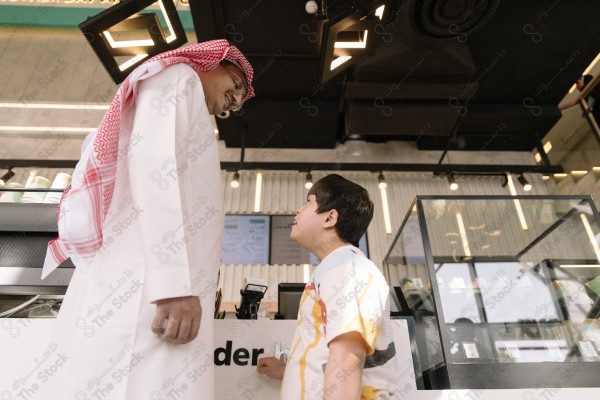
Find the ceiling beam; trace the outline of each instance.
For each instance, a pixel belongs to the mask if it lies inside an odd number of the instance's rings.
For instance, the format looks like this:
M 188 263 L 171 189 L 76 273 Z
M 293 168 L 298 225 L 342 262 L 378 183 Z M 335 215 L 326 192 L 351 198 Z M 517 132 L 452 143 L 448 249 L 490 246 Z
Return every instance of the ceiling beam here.
M 304 162 L 300 163 L 278 162 L 221 162 L 221 170 L 286 170 L 309 171 L 387 171 L 402 172 L 465 173 L 512 173 L 519 174 L 527 172 L 544 174 L 563 173 L 564 169 L 560 166 L 518 165 L 456 164 L 417 164 L 383 163 L 332 163 Z M 31 160 L 0 159 L 0 169 L 29 167 L 48 168 L 74 168 L 78 160 Z
M 365 171 L 422 172 L 445 173 L 453 172 L 458 173 L 512 173 L 519 174 L 527 172 L 544 174 L 563 173 L 564 169 L 560 166 L 517 165 L 457 164 L 404 164 L 382 163 L 298 163 L 276 162 L 245 162 L 241 164 L 238 162 L 221 162 L 221 169 L 226 170 L 235 170 L 239 169 L 248 170 L 286 170 L 309 171 Z

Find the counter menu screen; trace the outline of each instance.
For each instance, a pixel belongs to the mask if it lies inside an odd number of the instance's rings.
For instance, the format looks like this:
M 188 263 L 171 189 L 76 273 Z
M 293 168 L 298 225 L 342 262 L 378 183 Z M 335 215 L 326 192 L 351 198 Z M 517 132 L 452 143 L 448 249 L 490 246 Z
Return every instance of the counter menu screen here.
M 221 259 L 221 264 L 269 264 L 269 247 L 270 225 L 270 217 L 265 215 L 225 215 L 225 225 L 222 244 Z
M 226 215 L 221 252 L 221 264 L 297 265 L 306 264 L 318 264 L 317 258 L 305 248 L 298 245 L 289 238 L 290 232 L 294 217 L 293 215 Z M 368 258 L 367 238 L 366 234 L 360 239 L 359 247 Z

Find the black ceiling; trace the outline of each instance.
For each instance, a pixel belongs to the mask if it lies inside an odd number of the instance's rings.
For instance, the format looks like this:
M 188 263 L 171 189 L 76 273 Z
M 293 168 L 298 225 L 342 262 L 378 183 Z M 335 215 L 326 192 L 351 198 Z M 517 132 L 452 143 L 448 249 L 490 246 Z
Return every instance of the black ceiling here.
M 389 140 L 415 141 L 421 150 L 461 150 L 530 151 L 561 116 L 557 105 L 577 78 L 600 51 L 600 5 L 597 0 L 447 0 L 388 0 L 383 20 L 376 30 L 380 44 L 373 56 L 364 58 L 325 84 L 318 82 L 321 44 L 325 18 L 306 13 L 304 0 L 257 0 L 253 1 L 189 0 L 199 42 L 223 37 L 242 50 L 254 67 L 256 97 L 246 103 L 241 111 L 218 121 L 221 136 L 229 147 L 239 147 L 245 131 L 245 147 L 292 148 L 330 148 L 346 140 L 384 141 Z M 350 13 L 371 1 L 317 1 L 330 20 Z

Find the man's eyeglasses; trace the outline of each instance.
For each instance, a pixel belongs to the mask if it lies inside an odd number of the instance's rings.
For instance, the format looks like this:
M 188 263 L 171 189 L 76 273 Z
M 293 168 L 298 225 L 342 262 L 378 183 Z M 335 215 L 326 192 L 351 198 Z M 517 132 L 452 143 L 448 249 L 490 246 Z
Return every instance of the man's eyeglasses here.
M 240 105 L 234 104 L 231 108 L 232 111 L 236 112 L 240 110 L 242 106 L 242 99 L 245 98 L 247 91 L 246 85 L 244 80 L 239 77 L 237 73 L 236 73 L 226 66 L 225 68 L 230 75 L 235 85 L 233 90 L 234 98 L 237 104 L 237 99 L 235 99 L 235 96 L 239 96 L 240 100 Z

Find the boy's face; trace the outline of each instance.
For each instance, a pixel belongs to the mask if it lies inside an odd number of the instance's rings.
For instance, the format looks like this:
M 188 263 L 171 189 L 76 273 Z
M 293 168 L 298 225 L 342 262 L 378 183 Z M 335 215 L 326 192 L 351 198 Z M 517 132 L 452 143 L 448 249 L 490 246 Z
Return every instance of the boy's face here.
M 317 211 L 318 206 L 315 195 L 309 195 L 306 202 L 296 210 L 296 213 L 290 234 L 290 238 L 300 245 L 311 249 L 310 243 L 317 239 L 321 230 L 327 213 L 318 214 Z

